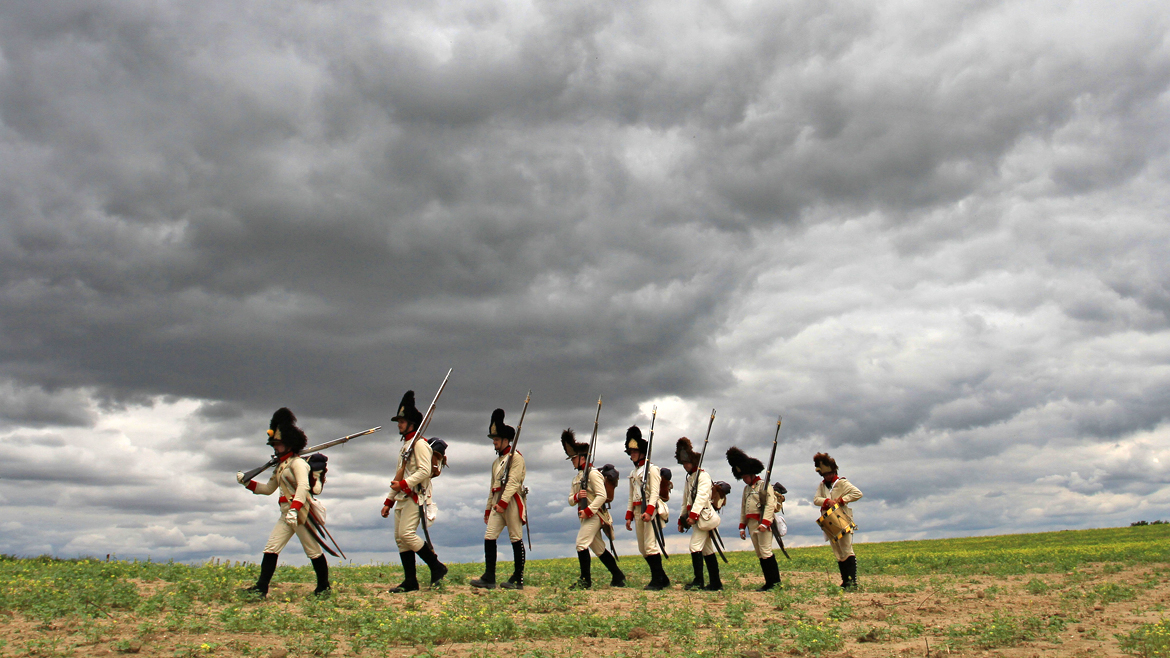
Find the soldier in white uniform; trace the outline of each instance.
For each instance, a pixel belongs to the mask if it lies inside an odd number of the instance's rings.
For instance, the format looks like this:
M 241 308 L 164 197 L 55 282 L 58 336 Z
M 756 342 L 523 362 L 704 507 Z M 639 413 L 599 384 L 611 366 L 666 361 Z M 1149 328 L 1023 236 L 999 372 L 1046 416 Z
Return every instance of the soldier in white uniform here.
M 625 451 L 629 456 L 634 466 L 629 479 L 630 486 L 629 501 L 626 514 L 626 530 L 636 530 L 639 551 L 647 562 L 651 572 L 651 579 L 644 589 L 654 591 L 669 587 L 670 582 L 662 565 L 662 556 L 651 522 L 657 512 L 660 484 L 660 472 L 658 467 L 650 463 L 645 459 L 648 442 L 642 438 L 640 429 L 635 425 L 627 429 Z M 646 481 L 646 501 L 642 500 L 642 486 L 644 477 Z
M 679 531 L 684 532 L 687 527 L 694 528 L 689 546 L 694 574 L 694 580 L 683 587 L 687 590 L 700 589 L 711 591 L 722 590 L 718 560 L 711 531 L 719 526 L 720 519 L 712 504 L 712 479 L 704 469 L 699 468 L 701 455 L 693 450 L 693 446 L 687 437 L 681 437 L 676 443 L 676 460 L 688 474 L 683 492 L 683 506 L 678 523 Z M 704 583 L 703 564 L 707 566 L 708 578 Z
M 526 471 L 524 457 L 518 451 L 513 454 L 509 466 L 509 456 L 512 451 L 511 443 L 515 437 L 515 429 L 504 423 L 504 409 L 497 409 L 492 412 L 488 435 L 492 440 L 497 456 L 492 465 L 488 496 L 485 506 L 484 521 L 487 526 L 484 542 L 485 558 L 485 573 L 478 579 L 471 579 L 470 584 L 474 587 L 492 589 L 496 588 L 497 539 L 506 525 L 508 530 L 514 557 L 514 570 L 512 576 L 499 586 L 506 589 L 523 589 L 523 573 L 525 562 L 525 554 L 523 542 L 523 525 L 526 521 L 526 513 L 523 483 Z M 503 485 L 505 467 L 509 469 L 508 481 Z
M 611 587 L 622 587 L 626 585 L 625 574 L 621 571 L 613 554 L 607 549 L 603 535 L 606 527 L 613 533 L 613 522 L 606 504 L 611 494 L 612 487 L 616 486 L 619 474 L 612 464 L 605 464 L 600 471 L 588 463 L 589 444 L 576 442 L 572 429 L 566 429 L 561 436 L 562 447 L 576 470 L 568 500 L 569 506 L 577 507 L 580 526 L 575 546 L 579 562 L 580 574 L 578 581 L 572 585 L 571 589 L 588 589 L 592 587 L 590 549 L 595 554 L 611 573 Z M 588 483 L 583 488 L 584 470 L 588 465 L 589 469 Z
M 728 448 L 726 458 L 731 467 L 733 476 L 745 484 L 741 506 L 739 529 L 741 540 L 750 537 L 765 579 L 764 585 L 757 591 L 768 591 L 781 583 L 777 562 L 772 549 L 772 527 L 779 505 L 776 494 L 772 487 L 767 487 L 759 474 L 763 472 L 764 466 L 760 460 L 751 457 L 736 447 Z M 761 495 L 764 491 L 764 503 L 761 509 Z
M 826 453 L 817 453 L 814 457 L 814 468 L 823 479 L 819 484 L 813 502 L 824 512 L 835 504 L 840 505 L 841 511 L 849 522 L 853 524 L 853 515 L 849 504 L 862 498 L 863 494 L 860 490 L 838 474 L 838 466 L 834 459 Z M 841 588 L 850 588 L 857 586 L 856 558 L 852 546 L 853 532 L 846 532 L 834 540 L 825 530 L 825 538 L 829 541 L 837 561 L 842 578 Z
M 277 564 L 279 554 L 294 534 L 298 537 L 306 555 L 310 560 L 317 576 L 315 595 L 327 595 L 330 590 L 328 565 L 319 543 L 307 526 L 309 497 L 311 488 L 309 464 L 298 455 L 307 443 L 307 436 L 296 425 L 295 415 L 287 408 L 282 407 L 275 412 L 270 421 L 268 443 L 280 460 L 268 482 L 261 484 L 254 480 L 244 481 L 244 473 L 237 473 L 238 482 L 254 493 L 260 495 L 270 495 L 279 489 L 282 494 L 279 499 L 281 518 L 276 524 L 264 549 L 260 575 L 255 585 L 245 590 L 266 597 Z
M 430 569 L 432 586 L 436 584 L 447 574 L 448 568 L 439 561 L 433 547 L 418 536 L 417 529 L 422 520 L 421 505 L 425 499 L 432 475 L 432 449 L 428 441 L 416 432 L 423 416 L 415 406 L 414 392 L 410 390 L 404 395 L 396 415 L 391 420 L 397 422 L 402 439 L 396 473 L 381 513 L 384 518 L 388 517 L 390 510 L 395 507 L 395 539 L 399 550 L 404 572 L 404 582 L 389 591 L 393 594 L 419 590 L 416 572 L 416 555 L 424 560 Z

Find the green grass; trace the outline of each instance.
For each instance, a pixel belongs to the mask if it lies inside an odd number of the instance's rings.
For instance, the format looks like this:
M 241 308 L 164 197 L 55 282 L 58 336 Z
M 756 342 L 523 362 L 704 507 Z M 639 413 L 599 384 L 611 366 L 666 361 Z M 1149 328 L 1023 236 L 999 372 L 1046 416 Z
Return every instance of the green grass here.
M 568 590 L 578 574 L 576 559 L 530 560 L 525 582 L 540 592 L 472 591 L 464 584 L 481 573 L 482 564 L 453 564 L 440 606 L 430 593 L 387 598 L 384 591 L 402 577 L 398 565 L 341 566 L 332 568 L 335 596 L 319 602 L 306 595 L 315 579 L 311 568 L 279 567 L 270 599 L 262 602 L 239 592 L 256 578 L 257 565 L 219 562 L 193 566 L 171 562 L 0 558 L 0 656 L 84 655 L 86 647 L 104 646 L 115 653 L 154 652 L 166 637 L 166 653 L 177 655 L 268 655 L 252 641 L 262 637 L 268 646 L 295 646 L 297 655 L 388 655 L 413 646 L 415 653 L 452 643 L 486 647 L 501 642 L 519 643 L 509 656 L 556 654 L 576 638 L 597 638 L 620 643 L 650 630 L 657 654 L 730 655 L 746 649 L 813 654 L 839 651 L 849 641 L 888 643 L 928 636 L 958 648 L 992 649 L 1030 642 L 1057 642 L 1069 621 L 1066 617 L 994 612 L 932 628 L 896 609 L 879 625 L 867 616 L 872 596 L 896 601 L 955 601 L 966 595 L 988 604 L 1013 596 L 1058 596 L 1070 605 L 1070 614 L 1105 605 L 1126 605 L 1165 582 L 1156 569 L 1141 581 L 1103 582 L 1093 573 L 1119 573 L 1135 565 L 1170 563 L 1170 524 L 1024 535 L 867 544 L 857 546 L 862 591 L 843 595 L 834 583 L 839 579 L 828 546 L 789 549 L 792 560 L 779 559 L 785 586 L 764 595 L 753 592 L 761 576 L 753 553 L 731 553 L 722 569 L 726 592 L 682 594 L 677 586 L 670 597 L 600 586 L 591 593 Z M 1166 656 L 1167 626 L 1163 623 L 1144 626 L 1117 639 L 1120 647 L 1138 656 Z M 645 562 L 629 555 L 620 562 L 635 589 L 650 578 Z M 665 563 L 675 585 L 690 581 L 690 562 L 675 558 Z M 11 624 L 22 618 L 34 624 L 39 633 L 16 632 Z M 681 600 L 702 602 L 678 614 Z M 1010 585 L 1004 576 L 1022 576 Z

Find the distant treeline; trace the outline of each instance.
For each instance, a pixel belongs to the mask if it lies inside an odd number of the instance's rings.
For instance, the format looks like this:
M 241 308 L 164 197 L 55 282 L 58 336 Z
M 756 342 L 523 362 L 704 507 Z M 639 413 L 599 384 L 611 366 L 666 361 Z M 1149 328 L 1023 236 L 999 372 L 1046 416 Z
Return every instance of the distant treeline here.
M 1170 521 L 1164 520 L 1156 520 L 1151 522 L 1142 520 L 1130 524 L 1130 527 L 1142 526 L 1157 525 L 1170 524 Z

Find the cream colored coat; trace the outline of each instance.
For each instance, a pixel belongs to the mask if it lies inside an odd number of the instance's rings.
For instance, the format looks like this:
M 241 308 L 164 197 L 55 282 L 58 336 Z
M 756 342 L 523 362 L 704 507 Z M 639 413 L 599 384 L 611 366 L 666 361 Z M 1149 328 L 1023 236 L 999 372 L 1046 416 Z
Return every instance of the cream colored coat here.
M 643 480 L 643 473 L 648 470 L 647 499 L 647 508 L 652 507 L 656 510 L 659 504 L 660 480 L 660 468 L 645 461 L 643 466 L 635 467 L 629 476 L 630 490 L 627 512 L 633 512 L 638 505 L 642 503 L 641 491 Z
M 431 480 L 432 456 L 432 450 L 426 439 L 416 435 L 417 439 L 404 440 L 400 448 L 396 471 L 401 468 L 403 472 L 403 478 L 406 482 L 409 489 L 422 501 Z M 391 501 L 401 501 L 410 499 L 409 493 L 402 491 L 391 490 L 387 497 Z
M 746 528 L 749 515 L 770 525 L 773 521 L 776 513 L 780 509 L 774 489 L 770 486 L 765 487 L 765 483 L 761 477 L 754 485 L 745 485 L 741 505 L 740 528 Z M 764 510 L 762 518 L 760 516 L 760 489 L 767 489 Z
M 298 511 L 298 523 L 303 525 L 307 520 L 310 490 L 309 479 L 310 468 L 305 460 L 298 455 L 294 455 L 278 464 L 268 482 L 256 485 L 252 492 L 258 495 L 270 495 L 279 489 L 284 497 L 289 501 L 296 501 L 300 503 Z
M 813 503 L 818 509 L 829 498 L 842 500 L 841 509 L 842 513 L 850 523 L 854 523 L 853 516 L 849 503 L 857 501 L 863 497 L 862 492 L 843 477 L 838 477 L 831 488 L 827 487 L 823 480 L 819 483 Z M 825 536 L 829 538 L 826 531 Z
M 508 454 L 498 456 L 493 462 L 491 470 L 491 479 L 489 485 L 489 493 L 485 506 L 485 511 L 489 510 L 499 501 L 507 501 L 508 506 L 515 502 L 514 498 L 522 492 L 526 469 L 525 461 L 522 453 L 516 452 L 512 460 L 507 484 L 502 491 L 496 491 L 500 486 L 501 477 L 507 464 Z
M 590 467 L 588 486 L 586 490 L 588 504 L 587 508 L 591 511 L 591 515 L 600 515 L 605 524 L 612 525 L 612 520 L 609 513 L 605 508 L 606 499 L 607 495 L 604 482 L 604 477 L 598 469 Z M 581 486 L 583 475 L 583 470 L 578 470 L 571 484 L 571 492 L 567 503 L 572 507 L 577 507 L 577 495 L 581 490 Z

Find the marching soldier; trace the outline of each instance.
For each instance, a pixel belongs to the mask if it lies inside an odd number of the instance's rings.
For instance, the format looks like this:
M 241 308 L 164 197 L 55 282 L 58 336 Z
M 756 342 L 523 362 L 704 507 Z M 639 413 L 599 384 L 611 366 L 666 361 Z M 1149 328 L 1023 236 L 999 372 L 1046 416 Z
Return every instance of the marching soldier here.
M 499 585 L 505 589 L 523 589 L 523 573 L 525 562 L 525 554 L 523 542 L 523 527 L 526 517 L 523 483 L 526 471 L 524 457 L 517 451 L 511 455 L 509 467 L 509 455 L 512 451 L 511 443 L 515 437 L 515 428 L 504 424 L 504 409 L 497 409 L 492 412 L 488 436 L 493 442 L 497 457 L 492 464 L 488 498 L 485 506 L 484 521 L 487 526 L 484 542 L 485 558 L 485 574 L 480 578 L 469 581 L 473 587 L 491 589 L 496 588 L 497 539 L 506 525 L 514 554 L 514 571 L 509 580 Z M 506 484 L 504 484 L 504 469 L 509 468 Z
M 651 522 L 657 511 L 660 487 L 660 469 L 645 460 L 648 444 L 637 425 L 627 429 L 625 451 L 635 467 L 629 477 L 630 489 L 629 502 L 626 514 L 626 530 L 635 530 L 639 549 L 651 570 L 651 580 L 643 589 L 655 591 L 669 587 L 670 583 L 662 564 L 662 556 Z M 647 501 L 642 500 L 642 486 L 645 477 Z
M 414 390 L 405 392 L 397 413 L 391 420 L 397 422 L 402 441 L 395 477 L 381 512 L 383 518 L 388 517 L 391 509 L 395 507 L 395 539 L 399 550 L 404 572 L 404 582 L 389 591 L 395 593 L 417 591 L 419 587 L 416 572 L 416 555 L 426 561 L 431 573 L 431 584 L 435 585 L 446 575 L 448 568 L 439 561 L 433 547 L 417 535 L 417 528 L 423 520 L 422 508 L 432 475 L 432 449 L 427 440 L 420 436 L 417 430 L 423 416 L 415 406 Z
M 766 486 L 759 474 L 763 472 L 764 466 L 760 460 L 751 457 L 736 447 L 728 448 L 726 457 L 735 479 L 743 481 L 745 485 L 742 498 L 739 531 L 742 540 L 750 537 L 764 576 L 765 582 L 757 591 L 768 591 L 780 584 L 781 580 L 776 559 L 773 553 L 772 544 L 773 538 L 771 530 L 778 504 L 775 489 Z M 760 495 L 765 495 L 762 516 Z
M 839 505 L 842 513 L 851 526 L 853 522 L 852 509 L 847 505 L 864 497 L 861 491 L 838 474 L 838 466 L 834 459 L 826 453 L 817 453 L 814 457 L 814 468 L 823 479 L 819 483 L 813 505 L 818 505 L 823 513 L 834 505 Z M 851 588 L 857 586 L 856 558 L 852 546 L 853 532 L 843 532 L 839 538 L 833 538 L 826 529 L 824 533 L 834 552 L 842 578 L 841 588 Z
M 679 532 L 684 532 L 687 527 L 693 528 L 690 544 L 690 551 L 694 577 L 692 582 L 684 586 L 684 590 L 703 589 L 709 591 L 722 591 L 719 567 L 711 531 L 719 526 L 720 519 L 712 504 L 712 479 L 704 469 L 699 468 L 701 454 L 694 452 L 690 439 L 683 437 L 676 442 L 676 459 L 688 474 L 683 493 L 682 509 L 678 523 Z M 709 579 L 704 583 L 703 563 L 706 563 Z
M 296 417 L 289 409 L 281 407 L 272 415 L 268 432 L 268 443 L 280 460 L 268 482 L 261 484 L 253 480 L 245 482 L 243 472 L 236 473 L 238 482 L 257 495 L 269 495 L 279 489 L 282 494 L 279 499 L 281 514 L 264 548 L 260 575 L 256 583 L 246 590 L 265 598 L 278 561 L 279 554 L 294 534 L 298 537 L 306 555 L 310 560 L 317 577 L 317 585 L 313 595 L 327 595 L 330 591 L 329 570 L 319 542 L 308 525 L 308 508 L 310 492 L 315 483 L 318 487 L 323 482 L 311 483 L 310 466 L 299 454 L 306 446 L 307 438 L 304 432 L 296 426 Z
M 606 547 L 603 536 L 604 526 L 608 526 L 612 533 L 613 521 L 605 504 L 610 496 L 610 491 L 617 483 L 619 474 L 612 464 L 606 464 L 600 471 L 590 467 L 588 481 L 583 487 L 584 470 L 588 464 L 589 444 L 575 442 L 575 435 L 571 429 L 562 431 L 561 442 L 567 457 L 577 471 L 572 482 L 568 505 L 578 507 L 580 526 L 575 545 L 580 567 L 580 577 L 571 589 L 588 589 L 592 587 L 590 549 L 595 554 L 611 573 L 611 587 L 622 587 L 626 586 L 625 575 L 620 569 L 614 556 Z

